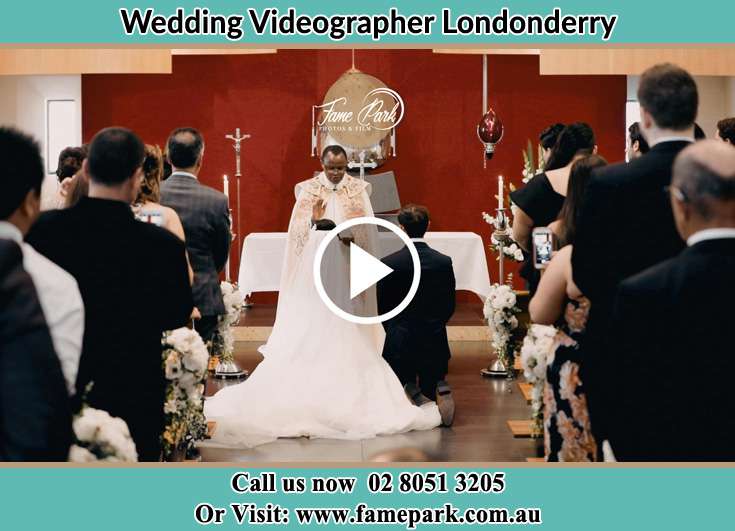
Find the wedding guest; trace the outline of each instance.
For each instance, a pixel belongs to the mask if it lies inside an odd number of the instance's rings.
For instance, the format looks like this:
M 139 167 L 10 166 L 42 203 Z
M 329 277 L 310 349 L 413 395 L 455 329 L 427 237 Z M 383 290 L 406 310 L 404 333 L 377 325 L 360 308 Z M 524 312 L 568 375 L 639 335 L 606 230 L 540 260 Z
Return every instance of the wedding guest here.
M 1 178 L 3 193 L 0 197 L 0 237 L 14 241 L 21 247 L 24 267 L 33 280 L 50 333 L 55 351 L 58 356 L 70 396 L 75 393 L 75 384 L 82 347 L 84 327 L 84 308 L 77 283 L 72 276 L 35 250 L 30 244 L 23 243 L 23 239 L 40 213 L 41 190 L 44 174 L 40 151 L 36 142 L 28 136 L 12 128 L 0 128 L 0 160 L 4 160 L 4 170 Z
M 549 126 L 542 131 L 539 136 L 539 141 L 542 149 L 543 167 L 548 169 L 548 162 L 559 135 L 564 128 L 564 124 L 560 123 L 556 123 Z
M 72 439 L 72 424 L 70 404 L 64 384 L 64 379 L 32 280 L 23 269 L 23 254 L 19 246 L 11 240 L 0 238 L 0 420 L 0 461 L 66 461 Z M 42 175 L 42 165 L 37 168 Z
M 202 317 L 195 327 L 205 342 L 210 340 L 217 326 L 219 316 L 226 313 L 220 286 L 219 273 L 223 270 L 229 255 L 229 248 L 231 239 L 228 200 L 224 194 L 200 183 L 198 177 L 202 167 L 205 146 L 203 137 L 196 129 L 184 127 L 174 130 L 168 140 L 168 156 L 173 169 L 172 175 L 161 184 L 161 204 L 172 208 L 179 216 L 184 229 L 186 246 L 194 273 L 193 294 L 194 302 Z
M 619 461 L 731 461 L 735 459 L 735 421 L 732 414 L 735 399 L 726 382 L 701 376 L 705 373 L 725 377 L 735 371 L 735 359 L 729 332 L 732 326 L 731 302 L 735 297 L 735 284 L 732 279 L 735 268 L 735 147 L 713 140 L 704 140 L 684 149 L 675 160 L 669 193 L 677 230 L 688 246 L 681 254 L 623 281 L 617 294 L 610 337 L 614 339 L 617 372 L 625 377 L 625 391 L 617 393 L 609 435 L 612 450 Z M 682 375 L 695 367 L 699 377 L 692 378 L 682 387 Z
M 56 174 L 59 181 L 60 182 L 73 176 L 81 169 L 83 161 L 87 155 L 88 147 L 86 144 L 78 147 L 66 147 L 60 152 L 57 167 Z
M 44 205 L 44 210 L 56 208 L 64 208 L 74 176 L 78 173 L 81 168 L 83 160 L 87 155 L 87 145 L 77 147 L 66 147 L 60 152 L 57 167 L 56 173 L 59 184 L 52 203 L 48 205 Z
M 162 154 L 163 162 L 163 167 L 161 181 L 164 181 L 168 179 L 172 173 L 172 167 L 168 155 L 168 146 L 165 146 Z
M 383 356 L 393 369 L 411 399 L 419 406 L 431 400 L 436 400 L 442 419 L 442 425 L 449 426 L 453 423 L 455 405 L 446 378 L 449 360 L 451 356 L 446 330 L 446 326 L 455 309 L 455 279 L 451 258 L 431 248 L 423 238 L 430 224 L 430 216 L 427 208 L 419 205 L 406 205 L 398 213 L 398 223 L 411 239 L 418 253 L 421 267 L 421 274 L 418 290 L 408 307 L 391 319 L 383 323 L 386 333 Z M 407 246 L 381 260 L 394 271 L 379 282 L 377 287 L 379 313 L 384 314 L 398 306 L 408 292 L 413 278 L 413 262 Z
M 660 190 L 671 182 L 671 167 L 677 154 L 693 142 L 693 133 L 698 104 L 698 94 L 696 84 L 688 72 L 672 64 L 660 64 L 646 70 L 641 77 L 638 92 L 641 111 L 641 130 L 651 148 L 648 153 L 628 163 L 615 164 L 595 170 L 589 182 L 578 226 L 572 255 L 573 281 L 592 303 L 583 350 L 585 356 L 582 377 L 585 384 L 593 427 L 598 444 L 604 440 L 607 418 L 615 405 L 614 397 L 619 395 L 620 372 L 615 362 L 619 352 L 605 349 L 612 339 L 608 331 L 614 295 L 620 281 L 648 267 L 678 254 L 685 247 L 675 227 L 670 203 Z
M 697 141 L 701 140 L 706 139 L 706 135 L 703 129 L 696 123 L 694 123 L 694 140 Z
M 735 145 L 735 117 L 723 119 L 717 122 L 717 137 L 721 140 L 728 143 Z
M 539 275 L 528 256 L 532 230 L 536 227 L 546 227 L 557 218 L 563 204 L 567 188 L 570 169 L 573 163 L 578 159 L 596 152 L 595 136 L 590 126 L 586 123 L 578 122 L 566 126 L 559 136 L 550 160 L 550 165 L 557 168 L 534 176 L 523 188 L 514 191 L 509 195 L 516 206 L 513 211 L 512 237 L 526 253 L 526 259 L 521 269 L 521 276 L 527 280 L 530 292 L 534 294 L 538 281 Z
M 170 231 L 184 241 L 185 237 L 184 230 L 179 217 L 173 209 L 160 204 L 160 192 L 161 178 L 163 171 L 163 159 L 159 146 L 145 145 L 145 157 L 143 163 L 143 174 L 140 188 L 137 196 L 133 204 L 133 211 L 138 219 L 158 225 Z
M 165 229 L 135 221 L 130 205 L 137 195 L 141 180 L 145 146 L 133 132 L 123 128 L 106 128 L 97 133 L 90 144 L 89 154 L 82 167 L 89 180 L 89 195 L 72 208 L 43 213 L 28 235 L 28 242 L 75 277 L 79 285 L 86 310 L 85 335 L 77 383 L 77 393 L 83 393 L 88 384 L 94 383 L 86 398 L 91 406 L 105 410 L 127 422 L 140 459 L 145 461 L 158 460 L 160 453 L 160 438 L 164 421 L 163 408 L 166 381 L 162 370 L 161 337 L 163 332 L 186 325 L 192 312 L 191 288 L 188 281 L 184 243 Z
M 638 121 L 629 126 L 628 131 L 628 140 L 626 148 L 626 153 L 627 161 L 633 160 L 648 152 L 650 148 L 640 130 L 640 125 Z
M 559 217 L 548 226 L 554 234 L 558 249 L 571 244 L 575 237 L 585 193 L 593 170 L 606 165 L 607 161 L 601 156 L 594 154 L 576 160 L 571 168 L 564 202 L 560 211 Z
M 160 191 L 161 177 L 163 173 L 163 158 L 159 146 L 145 145 L 145 157 L 143 163 L 143 174 L 139 191 L 132 207 L 137 220 L 155 224 L 163 228 L 185 241 L 185 233 L 178 214 L 172 209 L 160 204 Z M 187 260 L 190 284 L 193 284 L 194 275 L 187 255 Z M 196 308 L 192 316 L 198 319 L 200 316 Z
M 559 219 L 553 224 L 562 246 L 549 263 L 529 307 L 532 323 L 554 325 L 558 328 L 557 344 L 552 363 L 547 366 L 547 377 L 544 395 L 544 431 L 545 453 L 547 461 L 597 461 L 597 447 L 591 429 L 584 384 L 579 375 L 582 358 L 580 347 L 584 334 L 590 306 L 589 302 L 572 280 L 571 256 L 579 221 L 579 213 L 589 177 L 593 169 L 604 166 L 607 162 L 596 154 L 575 161 L 571 169 L 567 194 Z
M 70 208 L 78 204 L 81 199 L 88 196 L 89 190 L 89 181 L 87 176 L 80 170 L 72 179 L 67 192 L 64 204 L 61 208 Z

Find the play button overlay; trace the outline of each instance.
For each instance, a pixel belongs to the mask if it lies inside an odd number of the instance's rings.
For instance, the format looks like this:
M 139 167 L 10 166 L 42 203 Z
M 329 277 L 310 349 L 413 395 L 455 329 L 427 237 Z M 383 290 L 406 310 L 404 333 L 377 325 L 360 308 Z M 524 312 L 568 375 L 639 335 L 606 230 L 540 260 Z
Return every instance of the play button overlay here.
M 401 228 L 383 219 L 372 217 L 360 217 L 343 222 L 327 233 L 317 231 L 317 238 L 321 239 L 316 252 L 313 267 L 314 282 L 317 292 L 324 303 L 333 313 L 348 321 L 359 324 L 377 324 L 395 317 L 407 307 L 417 292 L 420 279 L 420 260 L 414 244 Z M 405 253 L 406 247 L 411 261 L 403 260 L 396 271 L 381 261 L 382 257 L 397 251 Z M 381 308 L 384 314 L 378 313 L 378 291 L 382 294 Z M 411 267 L 403 266 L 408 261 Z M 379 226 L 386 230 L 378 231 Z
M 350 298 L 352 299 L 372 286 L 393 272 L 393 270 L 355 244 L 350 242 L 350 263 L 349 267 L 350 275 Z

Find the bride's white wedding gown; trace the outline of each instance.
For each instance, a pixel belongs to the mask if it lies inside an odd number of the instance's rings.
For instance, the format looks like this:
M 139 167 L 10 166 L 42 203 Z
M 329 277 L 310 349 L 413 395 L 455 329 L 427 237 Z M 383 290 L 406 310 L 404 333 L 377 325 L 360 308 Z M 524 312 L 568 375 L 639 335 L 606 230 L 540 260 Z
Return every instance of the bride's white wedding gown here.
M 282 437 L 301 437 L 347 439 L 358 439 L 437 427 L 441 421 L 437 406 L 433 403 L 418 408 L 408 400 L 398 379 L 381 355 L 384 338 L 382 325 L 360 325 L 348 322 L 332 313 L 320 299 L 313 284 L 312 265 L 316 249 L 326 232 L 311 231 L 302 256 L 290 279 L 286 279 L 290 289 L 281 291 L 275 325 L 267 344 L 260 349 L 264 359 L 245 382 L 224 389 L 205 401 L 205 417 L 218 423 L 211 442 L 229 446 L 250 447 Z

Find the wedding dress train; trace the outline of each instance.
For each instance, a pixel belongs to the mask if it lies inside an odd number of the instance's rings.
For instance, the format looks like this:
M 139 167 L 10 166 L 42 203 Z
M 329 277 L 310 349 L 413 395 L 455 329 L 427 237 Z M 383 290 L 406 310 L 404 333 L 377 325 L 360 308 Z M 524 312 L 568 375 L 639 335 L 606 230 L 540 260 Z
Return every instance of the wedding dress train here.
M 302 255 L 292 273 L 284 272 L 275 325 L 267 344 L 260 349 L 264 359 L 245 382 L 225 388 L 205 402 L 205 416 L 218 423 L 211 442 L 229 446 L 250 447 L 282 437 L 301 437 L 347 439 L 360 439 L 415 430 L 430 429 L 439 425 L 441 420 L 436 404 L 431 403 L 418 408 L 408 400 L 397 377 L 381 356 L 384 334 L 381 325 L 360 325 L 348 322 L 332 313 L 319 298 L 313 283 L 312 264 L 317 246 L 326 233 L 311 230 Z

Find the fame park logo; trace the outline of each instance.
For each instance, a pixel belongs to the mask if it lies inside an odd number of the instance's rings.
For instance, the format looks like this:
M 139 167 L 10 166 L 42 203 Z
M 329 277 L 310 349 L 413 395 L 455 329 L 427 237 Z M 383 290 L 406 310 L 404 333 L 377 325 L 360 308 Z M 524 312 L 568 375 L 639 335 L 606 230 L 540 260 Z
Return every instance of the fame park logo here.
M 366 93 L 361 102 L 349 101 L 347 97 L 343 96 L 314 107 L 320 113 L 317 125 L 321 130 L 329 132 L 341 131 L 358 132 L 389 131 L 396 127 L 402 120 L 405 110 L 404 102 L 398 92 L 386 87 L 378 87 Z

